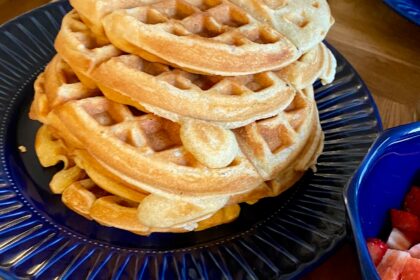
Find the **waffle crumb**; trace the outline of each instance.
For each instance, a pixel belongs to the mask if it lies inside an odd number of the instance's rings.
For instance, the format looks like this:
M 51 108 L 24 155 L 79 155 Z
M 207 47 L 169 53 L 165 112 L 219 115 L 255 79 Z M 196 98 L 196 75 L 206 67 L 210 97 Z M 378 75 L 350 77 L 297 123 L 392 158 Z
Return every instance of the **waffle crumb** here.
M 18 148 L 21 153 L 23 153 L 27 152 L 27 148 L 25 146 L 21 145 L 18 147 Z

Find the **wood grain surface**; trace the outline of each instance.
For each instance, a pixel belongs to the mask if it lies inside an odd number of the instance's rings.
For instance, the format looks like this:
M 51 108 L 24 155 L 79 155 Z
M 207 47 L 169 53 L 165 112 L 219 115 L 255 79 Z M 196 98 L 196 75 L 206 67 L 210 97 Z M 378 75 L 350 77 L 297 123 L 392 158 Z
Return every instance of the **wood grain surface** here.
M 331 9 L 336 22 L 328 35 L 327 40 L 343 54 L 357 70 L 373 94 L 381 113 L 384 126 L 386 128 L 418 120 L 420 111 L 420 27 L 413 24 L 394 12 L 380 0 L 329 0 Z
M 384 129 L 419 120 L 420 112 L 420 28 L 400 16 L 394 12 L 380 0 L 329 0 L 331 9 L 336 22 L 328 35 L 327 40 L 345 56 L 360 74 L 370 89 L 378 106 L 383 121 Z M 302 279 L 309 280 L 327 280 L 331 279 L 350 280 L 361 279 L 354 244 L 346 243 L 321 265 Z M 0 24 L 24 12 L 48 2 L 48 0 L 0 0 Z

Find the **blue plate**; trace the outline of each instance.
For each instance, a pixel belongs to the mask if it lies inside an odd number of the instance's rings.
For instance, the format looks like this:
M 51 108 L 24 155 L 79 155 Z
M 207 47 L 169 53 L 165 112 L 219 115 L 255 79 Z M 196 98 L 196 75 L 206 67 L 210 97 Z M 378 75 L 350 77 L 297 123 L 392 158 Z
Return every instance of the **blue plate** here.
M 418 25 L 420 25 L 420 0 L 384 0 L 385 3 L 402 16 L 414 23 Z
M 366 239 L 372 237 L 380 237 L 385 241 L 391 230 L 389 210 L 393 208 L 401 209 L 405 195 L 413 184 L 420 185 L 420 122 L 418 122 L 385 131 L 375 142 L 355 175 L 346 189 L 345 194 L 346 203 L 355 239 L 363 276 L 367 279 L 380 279 L 375 267 L 369 255 L 366 244 Z
M 138 236 L 121 230 L 105 227 L 85 219 L 69 210 L 61 203 L 59 195 L 52 194 L 48 187 L 49 180 L 58 168 L 43 169 L 39 164 L 34 152 L 34 135 L 40 124 L 28 119 L 28 109 L 33 96 L 33 81 L 54 54 L 53 42 L 63 16 L 70 8 L 67 2 L 55 2 L 17 18 L 0 28 L 0 237 L 0 268 L 10 276 L 49 279 L 57 277 L 76 279 L 148 279 L 152 278 L 167 279 L 179 278 L 184 279 L 284 279 L 297 278 L 325 259 L 346 237 L 346 218 L 342 190 L 381 129 L 381 123 L 374 103 L 367 89 L 355 71 L 341 55 L 332 49 L 338 61 L 337 79 L 327 87 L 316 84 L 316 96 L 323 128 L 326 134 L 325 149 L 319 160 L 317 173 L 309 172 L 291 189 L 277 198 L 265 199 L 253 206 L 243 205 L 240 217 L 232 223 L 200 232 L 180 234 L 153 234 L 149 237 Z M 26 146 L 28 151 L 22 154 L 17 150 L 20 145 Z

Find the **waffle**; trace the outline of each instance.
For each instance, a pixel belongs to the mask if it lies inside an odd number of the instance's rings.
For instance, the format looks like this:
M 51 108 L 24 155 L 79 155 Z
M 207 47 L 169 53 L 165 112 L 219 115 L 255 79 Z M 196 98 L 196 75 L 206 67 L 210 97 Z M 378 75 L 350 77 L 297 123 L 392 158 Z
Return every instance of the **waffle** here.
M 337 65 L 337 63 L 336 59 L 330 50 L 324 45 L 324 52 L 326 51 L 328 58 L 328 63 L 324 65 L 324 69 L 319 77 L 318 77 L 321 81 L 323 85 L 326 85 L 332 83 L 335 77 Z
M 33 119 L 45 122 L 48 114 L 52 109 L 71 100 L 75 100 L 98 95 L 100 92 L 94 89 L 89 89 L 82 84 L 80 82 L 78 78 L 68 64 L 63 61 L 57 54 L 47 66 L 44 73 L 40 74 L 34 84 L 35 92 L 34 102 L 33 102 L 31 107 L 29 116 Z M 48 91 L 44 90 L 48 87 Z
M 56 165 L 60 160 L 65 163 L 63 170 L 59 172 L 54 176 L 57 189 L 52 189 L 54 192 L 62 194 L 62 200 L 64 204 L 77 213 L 88 219 L 97 221 L 100 224 L 126 230 L 143 235 L 148 235 L 153 232 L 183 232 L 193 230 L 201 230 L 231 221 L 239 215 L 240 207 L 236 204 L 232 204 L 210 214 L 210 216 L 201 221 L 187 220 L 189 221 L 170 227 L 151 227 L 144 225 L 138 217 L 139 206 L 149 194 L 135 193 L 126 186 L 120 186 L 116 190 L 109 186 L 113 184 L 112 180 L 99 181 L 90 177 L 90 173 L 86 172 L 77 165 L 72 164 L 77 161 L 78 155 L 69 156 L 72 154 L 60 139 L 56 138 L 53 134 L 52 129 L 44 125 L 39 130 L 37 134 L 35 148 L 41 163 L 44 167 Z M 78 176 L 68 176 L 70 170 L 78 170 Z M 149 211 L 146 216 L 151 217 L 162 218 L 162 210 L 159 217 Z M 126 194 L 122 196 L 117 195 L 114 191 L 121 192 L 125 190 Z M 168 220 L 164 215 L 163 221 Z M 177 215 L 174 217 L 182 217 L 182 215 Z
M 94 41 L 95 37 L 78 17 L 76 13 L 72 12 L 64 19 L 62 30 L 70 30 L 67 25 L 83 26 L 83 36 L 69 32 L 64 37 L 61 30 L 56 42 L 56 46 L 60 54 L 75 69 L 79 69 L 93 84 L 98 86 L 109 99 L 121 103 L 133 106 L 143 111 L 149 111 L 176 122 L 180 122 L 190 119 L 195 119 L 212 122 L 227 128 L 233 128 L 243 126 L 256 120 L 273 116 L 284 109 L 291 101 L 295 93 L 283 80 L 298 88 L 306 87 L 325 72 L 326 65 L 325 52 L 329 52 L 325 47 L 319 46 L 292 64 L 278 71 L 262 73 L 237 77 L 225 77 L 194 74 L 162 64 L 150 62 L 134 55 L 121 55 L 113 57 L 109 57 L 104 62 L 101 48 L 91 50 L 83 43 Z M 98 67 L 92 67 L 89 71 L 89 65 L 94 65 L 96 61 L 103 61 Z M 331 72 L 329 77 L 334 75 L 335 67 L 330 67 Z M 79 61 L 90 61 L 87 63 L 80 63 Z M 82 46 L 83 52 L 77 50 Z M 84 64 L 86 68 L 80 66 Z
M 302 0 L 278 3 L 258 2 L 260 6 L 270 6 L 277 18 L 262 21 L 259 9 L 254 19 L 248 12 L 252 4 L 239 0 L 242 8 L 227 0 L 85 0 L 70 0 L 75 9 L 65 16 L 55 44 L 58 53 L 35 82 L 35 94 L 29 117 L 43 123 L 35 139 L 35 149 L 42 166 L 49 167 L 63 161 L 63 168 L 53 176 L 49 186 L 52 192 L 61 196 L 63 203 L 75 212 L 98 223 L 143 235 L 159 232 L 183 232 L 201 230 L 232 221 L 240 214 L 239 203 L 253 204 L 263 198 L 279 195 L 297 182 L 309 168 L 315 169 L 316 161 L 322 150 L 324 138 L 319 121 L 312 85 L 318 79 L 327 84 L 334 78 L 336 63 L 333 55 L 321 41 L 329 27 L 325 22 L 330 12 L 323 1 L 306 2 Z
M 266 22 L 290 39 L 301 53 L 305 53 L 314 47 L 324 39 L 328 31 L 334 22 L 330 9 L 326 0 L 229 0 L 239 6 L 253 15 L 257 19 L 261 21 Z
M 284 144 L 291 144 L 283 139 L 274 139 L 270 132 L 279 128 L 272 124 L 273 120 L 287 120 L 299 134 L 295 135 L 290 131 L 286 130 L 291 136 L 286 133 L 280 134 L 278 136 L 289 138 L 293 136 L 298 137 L 293 140 L 289 139 L 294 145 L 283 145 L 280 150 L 291 151 L 296 154 L 305 141 L 305 137 L 308 133 L 307 129 L 317 116 L 313 103 L 313 97 L 310 89 L 296 95 L 293 101 L 289 106 L 284 113 L 287 117 L 280 115 L 270 119 L 262 120 L 245 127 L 241 128 L 236 131 L 239 140 L 243 140 L 244 145 L 250 147 L 254 150 L 258 150 L 259 146 L 254 143 L 259 141 L 259 144 L 264 146 L 264 142 L 269 146 Z M 214 168 L 220 168 L 234 161 L 234 156 L 237 150 L 235 143 L 229 135 L 226 130 L 204 123 L 194 126 L 196 121 L 182 124 L 180 131 L 178 125 L 171 123 L 179 136 L 177 142 L 179 144 L 182 137 L 184 147 L 187 152 L 195 156 L 196 164 L 205 164 Z M 276 170 L 269 172 L 273 174 L 281 170 L 281 166 L 288 165 L 284 152 L 279 153 L 267 153 L 259 160 L 262 162 L 270 162 L 271 167 L 266 166 L 266 168 L 258 169 L 259 164 L 256 164 L 257 168 L 260 173 L 265 174 L 265 170 Z M 54 75 L 59 76 L 65 76 L 59 81 L 65 81 L 71 79 L 65 77 L 66 75 L 75 78 L 63 61 L 56 57 L 47 68 L 45 75 L 48 79 L 54 80 Z M 235 151 L 227 155 L 218 155 L 216 150 L 210 150 L 205 145 L 194 147 L 195 143 L 201 143 L 197 140 L 199 135 L 204 135 L 208 142 L 215 142 L 210 138 L 213 133 L 219 139 L 230 139 L 225 146 L 230 148 L 215 147 L 221 151 Z M 63 122 L 56 118 L 50 117 L 50 124 L 56 127 L 63 134 L 65 134 L 64 139 L 71 139 L 77 144 L 82 146 L 70 131 L 63 126 Z M 254 131 L 253 127 L 262 125 L 262 130 L 257 130 L 257 134 L 262 132 L 258 140 L 250 138 L 242 137 L 245 131 Z M 84 90 L 79 94 L 71 93 L 80 103 L 90 99 L 89 91 L 83 95 Z M 98 114 L 97 121 L 104 123 L 111 121 L 110 116 L 95 112 Z M 149 114 L 141 116 L 148 120 L 163 121 L 169 123 L 171 122 Z M 97 97 L 101 103 L 110 103 L 125 109 L 128 107 L 106 100 L 102 97 Z M 212 157 L 213 154 L 216 160 L 227 159 L 227 162 L 223 162 L 211 163 Z M 132 112 L 128 110 L 125 117 L 132 118 Z M 289 127 L 284 123 L 278 124 L 281 129 Z M 272 175 L 265 175 L 264 179 L 273 179 Z M 49 71 L 50 68 L 56 71 L 60 70 L 63 72 L 54 74 L 54 71 Z M 121 138 L 121 131 L 116 130 L 116 135 Z M 309 117 L 311 111 L 315 112 L 313 119 Z M 63 83 L 62 87 L 67 88 L 69 84 Z M 209 131 L 213 128 L 212 132 L 205 135 L 205 131 Z M 224 133 L 225 137 L 221 137 L 218 132 Z M 53 89 L 57 92 L 59 92 L 56 85 Z M 52 65 L 60 65 L 63 67 L 52 67 Z M 43 91 L 37 90 L 37 96 Z M 70 85 L 72 85 L 78 87 L 77 82 Z M 164 141 L 158 145 L 166 145 Z M 189 133 L 192 140 L 188 141 Z M 31 111 L 31 116 L 37 115 Z M 36 108 L 35 101 L 32 107 Z M 267 123 L 271 126 L 268 130 Z M 184 128 L 190 126 L 189 130 Z M 200 131 L 203 127 L 204 131 Z M 171 129 L 165 128 L 170 131 Z
M 76 212 L 90 219 L 94 219 L 102 224 L 128 230 L 140 234 L 149 234 L 156 231 L 164 231 L 178 232 L 196 229 L 202 229 L 234 219 L 239 213 L 239 208 L 232 205 L 224 210 L 222 209 L 228 199 L 219 197 L 206 199 L 201 198 L 185 200 L 180 199 L 171 201 L 171 212 L 157 211 L 154 207 L 161 201 L 168 203 L 166 198 L 141 191 L 129 184 L 122 183 L 120 179 L 105 170 L 101 164 L 83 149 L 74 145 L 77 140 L 73 138 L 71 133 L 67 131 L 53 113 L 66 103 L 73 101 L 89 99 L 92 93 L 81 84 L 65 62 L 56 55 L 47 67 L 45 73 L 41 74 L 36 84 L 36 97 L 31 107 L 30 116 L 49 124 L 40 128 L 35 143 L 36 152 L 42 165 L 48 167 L 55 165 L 60 161 L 64 162 L 63 170 L 54 175 L 50 183 L 50 187 L 53 193 L 62 194 L 62 199 L 65 204 Z M 201 225 L 197 223 L 201 220 L 207 220 Z M 177 215 L 173 216 L 173 212 L 179 209 Z M 143 201 L 143 207 L 138 205 Z M 76 94 L 77 89 L 80 94 Z
M 296 61 L 290 65 L 275 72 L 279 78 L 289 83 L 297 89 L 303 89 L 312 85 L 316 80 L 320 79 L 323 84 L 328 84 L 333 81 L 335 74 L 336 62 L 335 58 L 329 49 L 322 43 L 321 43 L 304 54 Z
M 327 1 L 323 0 L 315 1 L 304 0 L 294 1 L 282 0 L 283 1 L 266 0 L 231 0 L 231 2 L 239 6 L 250 13 L 254 17 L 262 22 L 267 23 L 283 34 L 297 46 L 301 53 L 305 53 L 314 47 L 324 39 L 326 34 L 331 26 L 334 22 Z M 71 4 L 80 14 L 83 20 L 91 29 L 95 34 L 96 37 L 104 42 L 108 42 L 101 20 L 107 15 L 116 10 L 121 9 L 126 9 L 153 3 L 160 1 L 152 0 L 127 0 L 123 1 L 95 0 L 70 0 Z M 208 1 L 204 6 L 211 6 Z
M 278 171 L 271 180 L 266 181 L 256 188 L 246 193 L 235 195 L 230 198 L 229 204 L 234 204 L 244 202 L 249 204 L 253 204 L 264 198 L 277 196 L 292 187 L 304 174 L 310 168 L 316 171 L 316 162 L 323 149 L 324 143 L 324 135 L 321 128 L 316 107 L 314 107 L 314 119 L 305 120 L 308 124 L 301 124 L 300 126 L 292 125 L 296 131 L 305 127 L 309 124 L 311 125 L 309 132 L 310 136 L 304 144 L 299 147 L 297 151 L 288 155 L 296 158 L 276 167 L 267 165 L 265 166 L 267 171 L 277 168 Z M 264 159 L 275 158 L 279 159 L 287 153 L 288 145 L 285 145 L 279 149 L 281 150 L 274 153 L 270 153 L 264 157 L 259 158 L 260 162 L 264 164 Z M 266 133 L 263 137 L 267 144 L 271 142 L 266 140 L 275 141 L 276 134 L 271 134 L 268 138 Z M 311 88 L 307 88 L 303 93 L 310 100 L 313 94 Z M 303 112 L 292 112 L 291 115 L 297 115 Z M 263 139 L 255 137 L 255 140 L 259 141 Z M 258 149 L 254 149 L 249 152 L 256 152 Z M 263 143 L 259 142 L 260 146 Z M 255 148 L 259 147 L 256 144 Z
M 117 10 L 106 16 L 102 21 L 108 39 L 119 49 L 144 57 L 149 60 L 168 63 L 191 72 L 227 76 L 250 74 L 279 68 L 291 63 L 298 58 L 299 53 L 295 46 L 285 37 L 269 26 L 257 21 L 242 9 L 225 0 L 164 0 L 159 2 L 131 9 Z
M 214 133 L 217 137 L 229 135 L 230 131 L 208 123 L 203 123 L 195 129 L 183 130 L 180 125 L 151 114 L 146 114 L 136 110 L 131 110 L 127 106 L 113 102 L 101 96 L 97 96 L 75 100 L 71 100 L 53 109 L 44 122 L 56 129 L 72 148 L 88 149 L 90 154 L 111 173 L 140 189 L 151 193 L 155 192 L 155 185 L 161 192 L 189 196 L 204 196 L 223 195 L 244 192 L 253 188 L 260 183 L 261 179 L 253 167 L 237 147 L 236 140 L 229 140 L 229 136 L 218 138 L 218 145 L 213 148 L 213 153 L 218 149 L 223 150 L 221 158 L 227 164 L 214 169 L 204 164 L 209 164 L 205 159 L 200 162 L 197 158 L 207 158 L 200 153 L 215 143 Z M 182 143 L 180 136 L 180 129 L 188 132 L 183 134 L 183 140 L 193 137 L 194 147 Z M 36 95 L 45 95 L 50 89 L 40 88 Z M 36 109 L 29 114 L 32 118 L 41 120 L 36 114 Z M 36 101 L 45 98 L 36 98 L 32 108 L 40 107 Z M 165 183 L 161 178 L 168 178 Z M 211 131 L 210 136 L 206 131 Z M 56 75 L 66 74 L 62 72 Z M 234 151 L 225 152 L 230 149 Z
M 313 132 L 315 133 L 315 137 L 311 138 L 299 154 L 298 160 L 287 167 L 276 175 L 274 179 L 265 182 L 256 188 L 246 193 L 232 196 L 227 204 L 233 205 L 237 203 L 245 202 L 249 204 L 253 204 L 264 198 L 277 196 L 292 187 L 295 183 L 299 181 L 309 167 L 310 168 L 315 169 L 315 165 L 318 157 L 321 153 L 323 148 L 324 136 L 319 127 L 313 127 Z
M 178 193 L 162 196 L 153 184 L 144 189 L 145 183 L 134 184 L 122 175 L 109 170 L 109 166 L 92 154 L 88 144 L 75 137 L 74 128 L 67 128 L 65 121 L 72 121 L 72 115 L 63 110 L 63 119 L 57 114 L 70 104 L 98 101 L 88 105 L 90 109 L 84 108 L 102 125 L 107 125 L 118 119 L 122 122 L 132 122 L 134 118 L 146 118 L 150 130 L 153 125 L 153 121 L 171 123 L 156 116 L 135 111 L 127 110 L 127 106 L 112 102 L 99 95 L 99 91 L 91 91 L 83 86 L 65 62 L 57 55 L 47 67 L 45 73 L 41 74 L 36 85 L 36 97 L 31 108 L 31 117 L 40 120 L 49 125 L 49 130 L 54 132 L 57 136 L 45 135 L 44 126 L 40 131 L 36 143 L 37 153 L 43 166 L 52 166 L 61 161 L 65 162 L 64 169 L 55 175 L 50 184 L 53 193 L 61 193 L 65 204 L 78 213 L 106 225 L 125 229 L 141 234 L 148 234 L 154 231 L 169 231 L 173 232 L 204 228 L 199 222 L 204 219 L 207 226 L 223 223 L 236 217 L 231 210 L 222 210 L 228 205 L 233 205 L 245 201 L 252 203 L 263 197 L 274 196 L 291 186 L 304 172 L 295 167 L 299 161 L 295 161 L 293 169 L 281 170 L 280 176 L 269 182 L 262 184 L 262 178 L 258 180 L 260 186 L 243 190 L 236 194 L 230 190 L 223 195 L 203 202 L 202 195 L 196 199 Z M 190 156 L 182 161 L 189 160 L 196 167 L 203 167 L 202 161 L 213 168 L 221 168 L 235 160 L 238 148 L 232 132 L 210 124 L 194 121 L 184 123 L 181 127 L 177 127 L 176 132 L 185 149 L 184 153 Z M 116 218 L 120 223 L 105 220 L 112 216 L 96 209 L 117 207 L 116 213 L 125 209 L 117 205 L 121 201 L 133 208 L 137 207 L 137 220 L 136 229 L 124 225 L 135 225 L 131 222 L 126 222 L 121 218 Z M 148 142 L 137 138 L 128 132 L 124 124 L 122 131 L 116 123 L 111 125 L 118 128 L 113 130 L 118 139 L 132 144 Z M 297 96 L 287 110 L 297 109 L 299 113 L 306 104 Z M 156 137 L 148 141 L 161 148 L 168 144 L 155 130 Z M 72 184 L 87 179 L 92 180 L 96 191 L 89 191 L 91 187 L 86 188 L 78 183 L 70 188 Z M 210 143 L 219 141 L 219 145 L 197 145 L 202 137 Z M 114 198 L 102 199 L 95 193 L 99 191 Z M 127 221 L 133 221 L 133 209 L 127 213 Z M 313 157 L 314 152 L 304 152 L 301 158 Z M 107 104 L 107 114 L 103 113 L 100 104 Z M 206 221 L 210 216 L 219 217 L 215 223 L 212 219 Z M 85 127 L 76 125 L 79 131 L 86 131 Z M 291 119 L 297 119 L 296 114 L 291 113 Z M 107 154 L 121 154 L 118 152 L 107 152 Z M 219 162 L 225 157 L 229 162 Z M 184 196 L 188 199 L 172 199 Z M 86 133 L 91 138 L 95 136 L 90 133 Z M 234 151 L 229 155 L 223 154 L 230 151 Z M 56 105 L 52 107 L 48 102 L 52 102 Z M 162 156 L 167 161 L 167 153 Z M 63 92 L 69 93 L 65 95 L 58 95 Z M 167 131 L 174 131 L 166 126 Z M 70 88 L 74 91 L 62 90 Z M 37 108 L 47 108 L 47 110 L 41 110 Z M 303 170 L 309 168 L 302 165 Z M 97 130 L 104 134 L 103 129 Z M 145 133 L 147 138 L 151 133 Z M 163 211 L 165 204 L 167 211 Z M 91 200 L 99 202 L 94 204 Z M 209 185 L 209 189 L 215 189 Z M 186 215 L 181 213 L 191 213 Z
M 242 151 L 246 154 L 248 158 L 256 168 L 261 176 L 266 180 L 273 179 L 279 173 L 295 161 L 300 152 L 308 141 L 308 139 L 313 133 L 312 127 L 316 126 L 318 117 L 313 95 L 313 90 L 310 86 L 309 88 L 299 91 L 294 100 L 285 111 L 274 117 L 258 121 L 244 127 L 235 130 L 236 135 Z
M 54 44 L 57 51 L 61 56 L 71 67 L 77 76 L 88 89 L 96 89 L 96 83 L 91 79 L 90 72 L 101 63 L 112 57 L 122 54 L 122 52 L 109 43 L 99 42 L 92 32 L 81 20 L 79 15 L 74 11 L 72 11 L 63 17 L 62 25 Z
M 155 0 L 91 0 L 70 0 L 70 3 L 78 13 L 83 21 L 95 35 L 97 39 L 101 44 L 105 44 L 110 43 L 106 35 L 101 22 L 103 18 L 114 10 L 130 8 L 137 7 L 141 5 L 148 4 L 157 1 Z
M 195 158 L 182 143 L 179 134 L 180 125 L 150 114 L 136 116 L 124 105 L 113 102 L 103 97 L 94 97 L 81 100 L 71 101 L 53 110 L 54 115 L 60 122 L 60 131 L 71 135 L 64 138 L 77 139 L 72 145 L 81 148 L 86 148 L 109 172 L 146 192 L 161 192 L 174 195 L 199 196 L 206 196 L 223 195 L 247 191 L 255 187 L 261 180 L 252 166 L 243 155 L 239 152 L 230 164 L 222 168 L 213 169 L 206 166 Z M 212 143 L 205 141 L 212 139 L 204 135 L 196 139 L 198 145 L 206 146 Z M 221 148 L 228 147 L 227 143 L 221 143 Z M 223 128 L 218 128 L 223 136 Z
M 293 98 L 295 93 L 294 89 L 290 87 L 273 72 L 268 72 L 237 77 L 224 77 L 193 74 L 158 63 L 152 63 L 133 55 L 123 55 L 109 60 L 101 65 L 93 74 L 95 80 L 102 91 L 108 98 L 121 103 L 127 103 L 140 109 L 144 108 L 159 115 L 176 122 L 183 122 L 187 120 L 195 119 L 212 122 L 228 128 L 243 126 L 255 120 L 272 116 L 287 107 Z

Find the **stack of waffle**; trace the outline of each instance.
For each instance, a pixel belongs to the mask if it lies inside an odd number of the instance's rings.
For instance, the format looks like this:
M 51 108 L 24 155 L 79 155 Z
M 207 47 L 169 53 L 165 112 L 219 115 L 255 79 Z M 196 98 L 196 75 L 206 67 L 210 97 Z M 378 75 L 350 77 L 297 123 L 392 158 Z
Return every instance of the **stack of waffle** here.
M 64 17 L 55 45 L 58 53 L 35 82 L 35 96 L 29 117 L 44 124 L 37 133 L 35 148 L 41 164 L 46 168 L 63 161 L 65 167 L 53 177 L 50 186 L 53 193 L 61 194 L 63 203 L 76 212 L 101 224 L 145 235 L 155 232 L 182 232 L 203 229 L 232 221 L 239 215 L 239 203 L 254 203 L 262 198 L 278 195 L 296 182 L 306 170 L 314 166 L 323 146 L 323 135 L 320 125 L 312 85 L 319 78 L 324 84 L 332 81 L 335 73 L 335 58 L 322 42 L 333 21 L 326 0 L 125 0 L 71 0 L 74 9 Z

